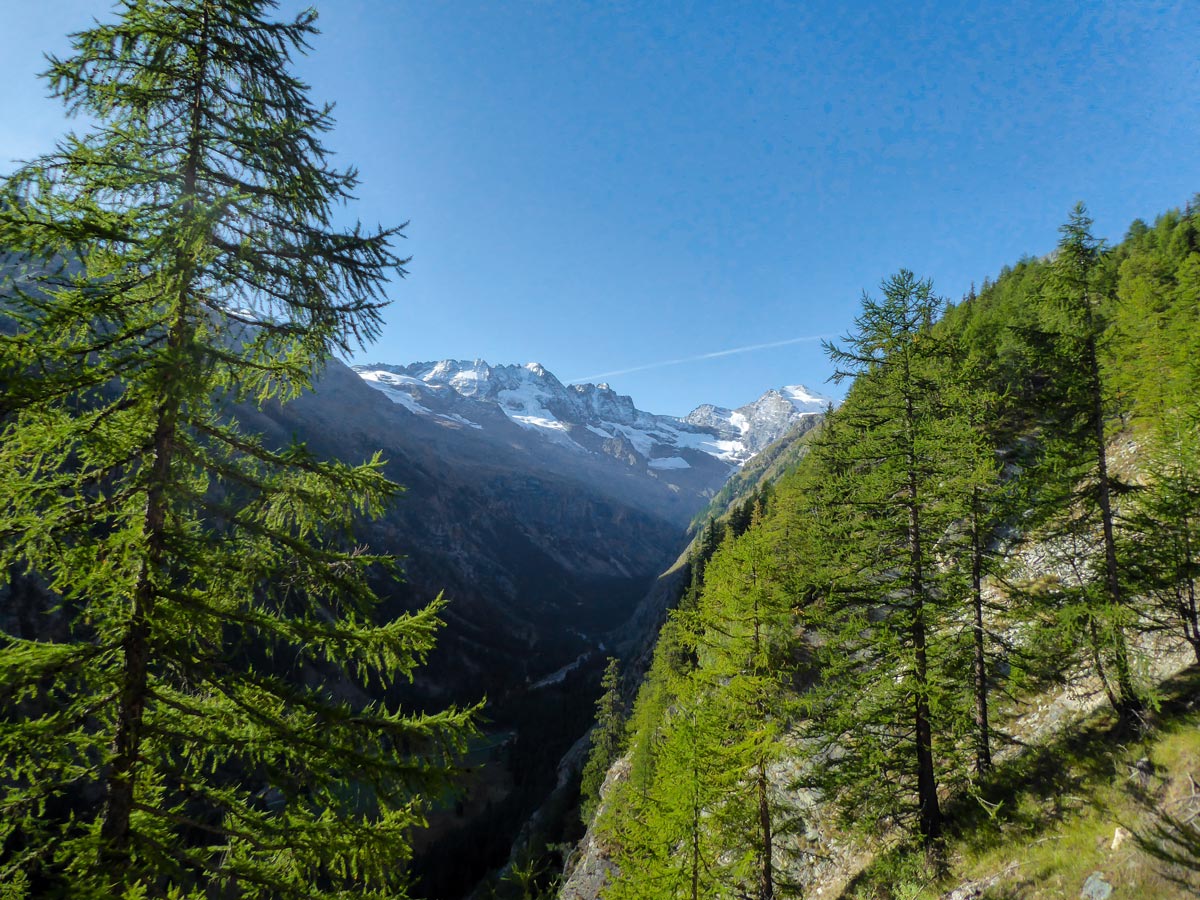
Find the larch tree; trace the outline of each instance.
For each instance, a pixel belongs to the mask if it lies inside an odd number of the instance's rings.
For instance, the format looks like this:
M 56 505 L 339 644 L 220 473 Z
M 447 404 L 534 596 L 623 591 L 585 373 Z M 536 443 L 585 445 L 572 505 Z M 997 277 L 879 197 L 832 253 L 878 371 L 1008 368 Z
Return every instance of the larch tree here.
M 747 530 L 740 537 L 729 534 L 707 570 L 705 588 L 690 631 L 699 665 L 693 677 L 705 697 L 719 709 L 732 730 L 718 749 L 726 773 L 735 779 L 729 793 L 710 812 L 718 844 L 724 848 L 730 894 L 772 900 L 777 889 L 775 836 L 781 820 L 771 795 L 771 767 L 786 755 L 783 729 L 792 707 L 791 603 L 779 574 L 775 549 L 763 523 L 761 504 L 755 503 Z
M 737 788 L 736 776 L 726 764 L 725 744 L 731 725 L 723 711 L 693 678 L 680 685 L 656 746 L 653 773 L 647 792 L 623 810 L 614 831 L 617 877 L 604 896 L 613 900 L 699 900 L 730 895 L 726 880 L 725 849 L 713 830 L 711 816 Z
M 1197 582 L 1200 578 L 1200 439 L 1197 416 L 1187 417 L 1181 410 L 1179 426 L 1173 434 L 1157 434 L 1149 449 L 1144 469 L 1147 481 L 1133 497 L 1119 534 L 1119 549 L 1127 583 L 1150 601 L 1142 611 L 1147 629 L 1171 631 L 1187 640 L 1200 664 L 1200 598 L 1197 594 Z
M 1062 514 L 1059 527 L 1065 545 L 1080 548 L 1073 563 L 1081 575 L 1078 586 L 1064 595 L 1066 621 L 1083 632 L 1098 672 L 1122 721 L 1129 722 L 1141 712 L 1145 702 L 1135 685 L 1126 632 L 1136 618 L 1131 599 L 1126 594 L 1118 559 L 1115 500 L 1118 486 L 1110 471 L 1107 448 L 1109 421 L 1115 410 L 1102 362 L 1103 346 L 1107 333 L 1102 243 L 1091 235 L 1091 220 L 1081 202 L 1061 229 L 1061 239 L 1042 290 L 1055 317 L 1048 330 L 1049 348 L 1056 358 L 1056 390 L 1062 398 L 1045 440 L 1048 499 Z M 1080 555 L 1100 537 L 1097 559 L 1084 559 Z M 1111 662 L 1111 678 L 1105 664 Z
M 995 429 L 1002 398 L 988 388 L 987 365 L 963 352 L 961 341 L 943 336 L 944 354 L 939 361 L 938 390 L 942 399 L 943 467 L 948 474 L 936 488 L 944 497 L 946 509 L 958 517 L 938 543 L 938 551 L 951 577 L 949 590 L 966 601 L 963 605 L 969 610 L 970 678 L 966 694 L 973 712 L 972 743 L 976 776 L 984 776 L 992 767 L 991 659 L 995 645 L 1007 643 L 992 628 L 993 610 L 985 597 L 984 580 L 996 570 L 1001 558 L 994 545 L 1003 526 L 1011 492 L 1002 480 L 1002 466 Z
M 115 19 L 72 35 L 73 56 L 48 60 L 51 91 L 94 124 L 6 179 L 0 199 L 0 246 L 11 254 L 0 284 L 0 378 L 0 577 L 22 572 L 46 585 L 71 622 L 65 637 L 0 634 L 0 891 L 7 896 L 138 897 L 393 897 L 403 895 L 411 829 L 422 823 L 421 790 L 441 790 L 471 728 L 472 710 L 414 714 L 365 699 L 397 679 L 408 679 L 433 644 L 441 601 L 385 624 L 375 624 L 368 567 L 386 561 L 353 545 L 352 522 L 381 510 L 396 493 L 376 458 L 360 466 L 318 460 L 300 444 L 275 447 L 238 427 L 235 404 L 288 400 L 309 386 L 330 355 L 376 336 L 388 275 L 404 272 L 391 246 L 400 229 L 337 229 L 332 216 L 357 183 L 356 172 L 332 167 L 320 137 L 332 127 L 330 106 L 314 105 L 288 65 L 315 32 L 315 12 L 277 21 L 272 0 L 123 0 Z
M 619 756 L 625 729 L 625 711 L 621 689 L 620 663 L 616 658 L 609 658 L 601 683 L 602 693 L 596 704 L 596 723 L 591 732 L 591 748 L 582 772 L 580 791 L 580 813 L 584 826 L 590 824 L 600 799 L 600 792 L 609 769 Z
M 911 821 L 932 859 L 938 859 L 943 823 L 939 797 L 940 778 L 950 767 L 938 762 L 954 755 L 953 741 L 943 736 L 962 730 L 950 718 L 957 703 L 959 673 L 947 671 L 946 626 L 954 598 L 950 572 L 940 563 L 937 545 L 963 510 L 946 485 L 957 477 L 961 452 L 950 446 L 960 432 L 949 414 L 937 363 L 943 351 L 930 328 L 942 306 L 930 284 L 904 270 L 884 281 L 880 301 L 866 296 L 854 331 L 839 345 L 826 345 L 839 378 L 855 378 L 851 395 L 813 445 L 819 469 L 814 481 L 805 542 L 810 564 L 802 594 L 810 597 L 804 612 L 808 625 L 822 636 L 819 648 L 822 682 L 808 697 L 826 753 L 825 787 L 860 823 Z
M 1114 380 L 1132 401 L 1132 419 L 1142 450 L 1144 483 L 1135 487 L 1118 528 L 1118 554 L 1129 588 L 1150 601 L 1142 611 L 1150 629 L 1169 629 L 1184 635 L 1200 662 L 1200 606 L 1195 585 L 1200 575 L 1200 347 L 1197 327 L 1200 315 L 1200 210 L 1194 201 L 1187 215 L 1173 211 L 1157 219 L 1153 230 L 1138 221 L 1130 231 L 1135 248 L 1120 265 L 1116 322 L 1119 335 Z

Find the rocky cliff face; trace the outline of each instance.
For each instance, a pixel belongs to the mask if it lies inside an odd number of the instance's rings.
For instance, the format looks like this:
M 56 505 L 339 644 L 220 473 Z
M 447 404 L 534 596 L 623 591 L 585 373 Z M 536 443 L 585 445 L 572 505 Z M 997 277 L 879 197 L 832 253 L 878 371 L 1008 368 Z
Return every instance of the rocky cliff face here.
M 777 876 L 808 896 L 837 897 L 895 835 L 884 833 L 867 839 L 847 833 L 836 824 L 834 812 L 816 792 L 805 787 L 805 767 L 821 765 L 809 758 L 800 727 L 788 738 L 795 751 L 773 764 L 768 771 L 770 799 L 785 821 L 803 823 L 803 828 L 776 835 L 774 863 Z M 996 749 L 994 759 L 999 765 L 1034 748 L 1047 746 L 1066 733 L 1077 732 L 1081 721 L 1109 704 L 1101 683 L 1088 662 L 1084 661 L 1055 681 L 1027 694 L 994 692 L 992 715 L 1013 740 Z M 1054 538 L 1018 540 L 1016 531 L 994 549 L 1007 557 L 1005 584 L 989 579 L 984 588 L 990 608 L 1004 609 L 1012 585 L 1045 583 L 1077 584 L 1080 574 L 1076 548 Z M 559 900 L 598 900 L 619 873 L 615 861 L 619 851 L 615 837 L 597 826 L 599 812 L 567 859 Z M 1140 661 L 1139 677 L 1150 684 L 1161 685 L 1196 662 L 1192 645 L 1170 630 L 1152 629 L 1129 635 L 1131 656 Z M 1108 447 L 1112 469 L 1132 484 L 1139 480 L 1138 446 L 1128 437 L 1117 438 Z M 1028 873 L 1013 874 L 1014 865 L 988 879 L 963 885 L 945 896 L 947 900 L 989 897 L 989 886 L 1028 877 Z M 615 787 L 629 779 L 630 759 L 623 756 L 609 768 L 601 793 L 602 811 Z M 1020 647 L 1024 628 L 1016 620 L 1002 633 L 1006 646 Z
M 793 429 L 799 421 L 812 418 L 826 411 L 832 402 L 829 398 L 812 392 L 800 384 L 767 391 L 755 401 L 733 410 L 705 404 L 692 411 L 683 421 L 714 431 L 733 446 L 729 457 L 739 464 L 743 464 Z

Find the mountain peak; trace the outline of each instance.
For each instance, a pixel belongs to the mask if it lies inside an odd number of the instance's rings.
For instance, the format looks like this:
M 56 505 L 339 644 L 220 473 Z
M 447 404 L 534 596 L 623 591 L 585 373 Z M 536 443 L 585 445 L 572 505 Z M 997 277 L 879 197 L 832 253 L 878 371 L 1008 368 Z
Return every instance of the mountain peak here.
M 607 383 L 564 385 L 539 362 L 494 366 L 478 359 L 414 363 L 406 366 L 377 364 L 353 367 L 365 381 L 414 414 L 433 417 L 453 427 L 500 428 L 504 420 L 551 443 L 579 452 L 616 455 L 632 465 L 644 466 L 661 474 L 711 464 L 711 458 L 737 466 L 786 433 L 801 418 L 824 411 L 831 401 L 799 384 L 767 391 L 755 401 L 735 410 L 704 404 L 682 419 L 638 410 L 629 396 L 616 393 Z
M 780 393 L 788 399 L 800 409 L 802 404 L 806 411 L 824 411 L 832 402 L 831 398 L 813 391 L 801 384 L 787 385 L 780 389 Z M 813 406 L 819 406 L 819 409 L 812 409 Z

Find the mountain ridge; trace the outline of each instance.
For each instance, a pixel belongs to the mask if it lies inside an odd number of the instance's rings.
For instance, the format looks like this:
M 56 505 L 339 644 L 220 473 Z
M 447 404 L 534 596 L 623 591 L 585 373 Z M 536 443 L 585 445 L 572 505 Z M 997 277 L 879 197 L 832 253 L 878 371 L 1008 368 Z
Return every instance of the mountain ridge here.
M 365 382 L 411 413 L 478 430 L 494 428 L 500 415 L 510 423 L 555 444 L 577 451 L 606 454 L 659 474 L 706 465 L 705 456 L 729 465 L 729 475 L 803 418 L 823 413 L 833 401 L 799 384 L 768 390 L 756 400 L 734 409 L 704 403 L 682 418 L 639 410 L 629 395 L 618 394 L 607 383 L 563 383 L 539 363 L 493 366 L 482 360 L 445 360 L 398 364 L 376 363 L 351 367 Z

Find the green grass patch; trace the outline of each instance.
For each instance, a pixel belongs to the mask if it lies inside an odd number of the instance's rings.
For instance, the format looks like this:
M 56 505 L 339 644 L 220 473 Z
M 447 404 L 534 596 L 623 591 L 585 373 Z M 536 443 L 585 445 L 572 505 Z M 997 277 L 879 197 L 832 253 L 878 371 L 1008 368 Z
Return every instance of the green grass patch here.
M 1194 900 L 1200 893 L 1200 669 L 1193 667 L 1162 686 L 1162 705 L 1145 735 L 1122 736 L 1111 713 L 1099 713 L 1069 729 L 1049 745 L 1026 748 L 1000 765 L 976 795 L 958 798 L 948 803 L 947 875 L 933 877 L 920 850 L 905 845 L 880 854 L 845 890 L 844 900 L 937 900 L 970 883 L 977 891 L 966 895 L 981 900 L 1033 900 L 1037 898 L 1078 898 L 1091 873 L 1100 872 L 1114 899 Z

